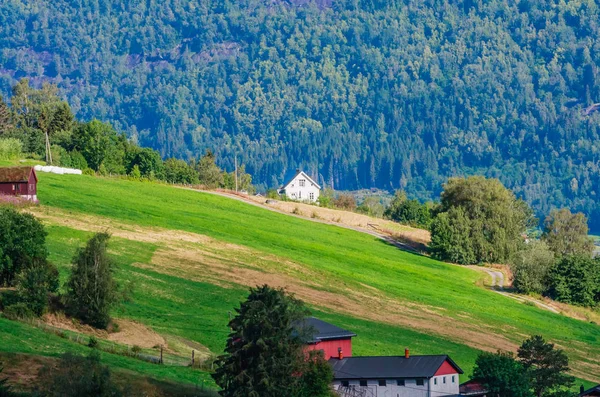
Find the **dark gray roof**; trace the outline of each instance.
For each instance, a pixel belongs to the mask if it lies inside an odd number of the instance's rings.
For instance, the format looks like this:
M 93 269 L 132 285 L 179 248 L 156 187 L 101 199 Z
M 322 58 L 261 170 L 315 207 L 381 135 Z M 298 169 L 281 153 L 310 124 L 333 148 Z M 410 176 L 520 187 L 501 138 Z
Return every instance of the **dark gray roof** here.
M 403 356 L 347 357 L 341 360 L 333 358 L 328 361 L 333 366 L 334 374 L 334 379 L 390 379 L 413 378 L 431 378 L 446 360 L 456 369 L 460 375 L 464 372 L 446 355 L 426 355 L 422 356 L 410 356 L 408 359 Z
M 587 390 L 580 394 L 580 396 L 595 396 L 600 395 L 600 384 L 596 386 L 588 390 Z
M 356 334 L 352 332 L 343 329 L 314 317 L 306 317 L 302 325 L 302 328 L 307 328 L 311 331 L 312 337 L 311 343 L 315 343 L 320 341 L 337 339 L 350 338 L 356 336 Z
M 285 179 L 284 177 L 284 182 L 283 186 L 280 187 L 281 190 L 285 190 L 285 189 L 298 175 L 302 174 L 312 183 L 318 188 L 320 189 L 321 187 L 318 183 L 313 180 L 308 174 L 301 170 L 297 169 L 293 174 L 289 173 L 287 173 Z

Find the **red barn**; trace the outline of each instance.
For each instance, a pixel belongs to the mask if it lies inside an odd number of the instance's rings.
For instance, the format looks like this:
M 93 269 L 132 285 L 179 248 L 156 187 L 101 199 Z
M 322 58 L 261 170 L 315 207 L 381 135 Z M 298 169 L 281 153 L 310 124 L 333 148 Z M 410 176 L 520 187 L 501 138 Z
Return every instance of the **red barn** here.
M 312 330 L 312 338 L 307 345 L 307 350 L 323 350 L 326 359 L 337 358 L 345 356 L 349 357 L 352 356 L 352 339 L 356 334 L 333 325 L 313 317 L 307 317 L 303 326 Z
M 33 167 L 26 166 L 28 167 L 8 167 L 0 168 L 0 194 L 6 195 L 17 196 L 24 198 L 31 201 L 37 201 L 37 183 L 38 181 L 36 173 Z

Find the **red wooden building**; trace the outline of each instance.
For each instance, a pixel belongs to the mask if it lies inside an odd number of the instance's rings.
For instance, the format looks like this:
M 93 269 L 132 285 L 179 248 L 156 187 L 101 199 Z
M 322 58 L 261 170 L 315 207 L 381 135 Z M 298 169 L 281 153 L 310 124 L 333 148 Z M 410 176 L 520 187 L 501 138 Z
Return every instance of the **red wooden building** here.
M 352 356 L 352 339 L 356 334 L 333 325 L 313 317 L 309 317 L 305 319 L 304 327 L 309 327 L 312 331 L 313 338 L 307 343 L 307 350 L 323 350 L 326 359 Z
M 24 198 L 31 201 L 37 201 L 37 183 L 38 181 L 36 173 L 33 167 L 26 166 L 28 167 L 4 167 L 0 168 L 0 194 L 6 195 L 17 196 Z

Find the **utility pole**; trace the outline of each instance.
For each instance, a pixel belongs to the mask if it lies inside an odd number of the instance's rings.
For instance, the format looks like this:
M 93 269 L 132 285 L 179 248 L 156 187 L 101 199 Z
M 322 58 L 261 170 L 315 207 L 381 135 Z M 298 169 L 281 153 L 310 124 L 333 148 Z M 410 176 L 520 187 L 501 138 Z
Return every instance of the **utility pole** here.
M 238 191 L 238 173 L 237 160 L 237 156 L 235 156 L 235 188 L 236 194 Z

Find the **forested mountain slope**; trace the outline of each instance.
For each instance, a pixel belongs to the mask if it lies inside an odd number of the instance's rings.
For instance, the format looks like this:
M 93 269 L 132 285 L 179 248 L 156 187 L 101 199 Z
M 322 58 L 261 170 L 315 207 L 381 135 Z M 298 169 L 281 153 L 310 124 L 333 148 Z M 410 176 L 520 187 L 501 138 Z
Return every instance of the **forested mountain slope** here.
M 543 214 L 552 206 L 566 206 L 591 214 L 592 228 L 600 229 L 598 205 L 600 115 L 587 107 L 600 100 L 598 78 L 600 34 L 598 5 L 592 0 L 555 1 L 407 0 L 149 0 L 41 1 L 5 0 L 0 5 L 0 88 L 6 95 L 17 79 L 29 76 L 34 83 L 56 82 L 80 117 L 108 120 L 143 144 L 159 149 L 164 155 L 197 156 L 207 148 L 214 149 L 222 165 L 231 168 L 235 152 L 258 182 L 274 187 L 286 171 L 301 166 L 341 190 L 363 187 L 402 188 L 421 199 L 435 196 L 448 176 L 475 173 L 498 177 Z

